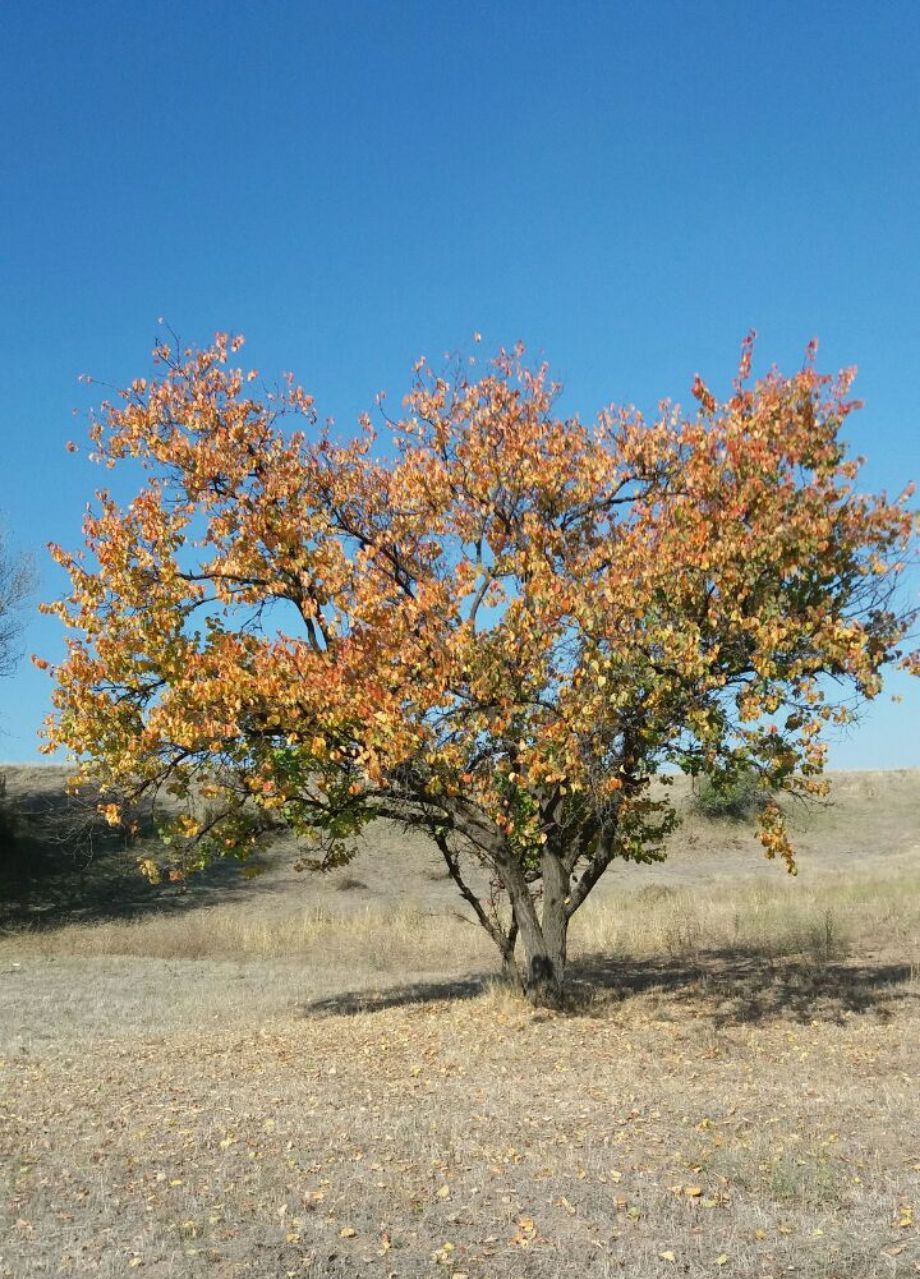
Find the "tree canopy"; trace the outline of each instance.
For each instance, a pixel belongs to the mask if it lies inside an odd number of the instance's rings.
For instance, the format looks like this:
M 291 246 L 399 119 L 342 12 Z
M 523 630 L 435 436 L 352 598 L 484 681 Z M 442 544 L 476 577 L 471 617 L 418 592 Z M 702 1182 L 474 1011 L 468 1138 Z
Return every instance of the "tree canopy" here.
M 720 402 L 697 377 L 690 413 L 666 401 L 653 421 L 631 409 L 605 408 L 591 425 L 557 414 L 558 388 L 545 366 L 528 367 L 520 346 L 482 367 L 458 362 L 437 373 L 420 360 L 400 417 L 376 431 L 367 417 L 351 440 L 319 427 L 312 398 L 289 377 L 273 391 L 233 364 L 242 341 L 221 335 L 205 350 L 156 347 L 154 375 L 136 380 L 92 417 L 95 457 L 135 477 L 136 495 L 125 504 L 103 489 L 84 524 L 85 551 L 52 550 L 73 581 L 69 597 L 50 606 L 71 628 L 68 656 L 58 668 L 46 749 L 69 748 L 81 778 L 101 785 L 113 823 L 140 800 L 166 790 L 174 803 L 163 866 L 180 875 L 218 854 L 247 855 L 264 832 L 280 824 L 307 838 L 311 865 L 332 866 L 351 856 L 355 834 L 381 816 L 427 831 L 459 888 L 513 971 L 518 940 L 523 942 L 525 980 L 535 999 L 559 997 L 568 923 L 614 858 L 658 858 L 675 813 L 650 779 L 671 769 L 727 779 L 752 770 L 769 798 L 759 812 L 765 852 L 795 865 L 777 795 L 820 790 L 826 726 L 852 715 L 852 699 L 877 695 L 885 662 L 919 665 L 902 647 L 914 615 L 897 604 L 896 585 L 914 536 L 909 487 L 897 500 L 861 493 L 840 430 L 857 403 L 849 398 L 852 370 L 831 377 L 816 371 L 813 346 L 800 372 L 752 380 L 750 339 L 728 399 Z M 489 891 L 471 887 L 470 863 L 484 871 Z

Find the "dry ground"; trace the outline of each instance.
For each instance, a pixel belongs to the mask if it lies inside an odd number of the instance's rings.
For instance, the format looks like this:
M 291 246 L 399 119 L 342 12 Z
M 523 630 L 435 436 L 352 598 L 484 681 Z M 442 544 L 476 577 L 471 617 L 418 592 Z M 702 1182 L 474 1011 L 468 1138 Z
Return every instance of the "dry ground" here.
M 839 777 L 834 808 L 798 817 L 802 870 L 796 881 L 763 862 L 742 828 L 688 819 L 665 867 L 620 867 L 576 923 L 573 1009 L 563 1016 L 534 1012 L 492 983 L 494 957 L 477 929 L 465 920 L 429 851 L 384 827 L 353 866 L 323 881 L 293 876 L 283 855 L 245 889 L 221 877 L 185 896 L 138 896 L 120 917 L 81 885 L 76 920 L 31 886 L 0 942 L 0 1276 L 73 1275 L 271 1279 L 276 1276 L 467 1276 L 471 1279 L 553 1279 L 557 1276 L 809 1276 L 844 1279 L 920 1274 L 920 866 L 920 773 Z M 12 775 L 10 790 L 20 801 L 60 782 L 52 773 Z

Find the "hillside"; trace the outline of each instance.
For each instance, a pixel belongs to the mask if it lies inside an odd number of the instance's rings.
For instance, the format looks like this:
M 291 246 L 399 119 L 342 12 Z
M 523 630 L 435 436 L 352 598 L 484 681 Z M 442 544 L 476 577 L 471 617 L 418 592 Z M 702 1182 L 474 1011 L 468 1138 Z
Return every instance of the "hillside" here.
M 235 862 L 216 867 L 185 886 L 150 887 L 136 872 L 136 858 L 157 849 L 156 837 L 127 844 L 123 837 L 93 820 L 65 795 L 66 770 L 57 766 L 6 766 L 7 809 L 18 821 L 18 839 L 9 840 L 0 872 L 0 918 L 30 920 L 104 916 L 195 903 L 258 899 L 260 910 L 300 909 L 307 903 L 336 910 L 407 904 L 428 911 L 465 910 L 435 850 L 426 840 L 391 823 L 378 823 L 369 831 L 351 865 L 321 875 L 296 873 L 292 868 L 303 848 L 291 839 L 280 839 L 262 860 L 266 871 L 255 880 L 243 879 Z M 798 883 L 808 883 L 827 874 L 891 872 L 915 867 L 920 844 L 920 770 L 834 772 L 829 801 L 807 807 L 795 805 L 789 814 L 801 868 Z M 751 822 L 706 819 L 693 812 L 689 782 L 681 777 L 671 789 L 683 821 L 670 840 L 668 861 L 650 866 L 615 863 L 595 891 L 598 899 L 655 885 L 693 886 L 762 878 L 779 883 L 788 880 L 781 866 L 766 861 Z

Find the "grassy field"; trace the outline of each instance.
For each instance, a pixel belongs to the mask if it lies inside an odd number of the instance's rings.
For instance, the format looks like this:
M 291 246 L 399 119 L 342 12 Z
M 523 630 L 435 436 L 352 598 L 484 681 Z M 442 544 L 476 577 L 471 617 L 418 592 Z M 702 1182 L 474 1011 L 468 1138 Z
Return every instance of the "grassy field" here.
M 282 845 L 253 882 L 220 871 L 187 892 L 149 888 L 129 876 L 133 858 L 110 840 L 81 851 L 40 840 L 61 814 L 60 777 L 54 770 L 7 770 L 20 856 L 7 859 L 5 922 L 0 942 L 0 1276 L 65 1275 L 192 1277 L 356 1276 L 553 1279 L 557 1276 L 817 1276 L 840 1279 L 920 1274 L 920 773 L 840 775 L 831 807 L 796 814 L 802 873 L 794 880 L 763 860 L 745 828 L 688 815 L 665 866 L 616 868 L 575 922 L 572 1010 L 539 1014 L 495 983 L 494 956 L 428 849 L 391 827 L 378 828 L 354 864 L 323 879 L 295 875 Z

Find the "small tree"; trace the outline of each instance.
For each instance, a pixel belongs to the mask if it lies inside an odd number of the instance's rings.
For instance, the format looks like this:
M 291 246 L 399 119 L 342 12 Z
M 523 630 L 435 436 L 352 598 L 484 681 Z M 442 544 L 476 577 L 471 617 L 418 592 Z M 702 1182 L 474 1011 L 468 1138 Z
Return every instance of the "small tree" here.
M 567 926 L 614 858 L 656 860 L 675 819 L 666 795 L 650 792 L 650 778 L 665 764 L 695 774 L 755 770 L 768 794 L 819 790 L 824 754 L 820 730 L 850 714 L 829 690 L 876 696 L 883 663 L 897 659 L 910 619 L 894 607 L 892 592 L 913 532 L 906 493 L 895 502 L 854 491 L 859 460 L 846 460 L 839 429 L 855 405 L 847 399 L 852 373 L 822 377 L 810 357 L 801 372 L 750 383 L 750 340 L 730 400 L 720 404 L 697 377 L 690 416 L 666 403 L 650 424 L 633 410 L 604 410 L 592 427 L 553 413 L 558 387 L 523 362 L 523 348 L 501 354 L 480 376 L 459 366 L 438 377 L 421 361 L 401 419 L 387 423 L 387 449 L 365 418 L 358 438 L 340 444 L 326 431 L 283 431 L 284 414 L 315 427 L 313 401 L 294 381 L 260 399 L 230 359 L 241 343 L 220 335 L 205 351 L 156 348 L 153 380 L 138 379 L 92 418 L 96 456 L 110 466 L 139 463 L 147 475 L 127 506 L 103 490 L 83 529 L 91 559 L 52 548 L 73 579 L 72 594 L 52 607 L 75 632 L 58 678 L 46 747 L 67 746 L 80 764 L 79 775 L 110 792 L 107 817 L 119 822 L 122 804 L 166 789 L 180 807 L 167 824 L 172 873 L 182 873 L 216 855 L 245 855 L 273 823 L 316 840 L 316 866 L 339 865 L 353 853 L 355 834 L 376 817 L 395 819 L 431 835 L 452 878 L 513 973 L 518 939 L 523 943 L 523 980 L 534 1001 L 558 1001 L 565 975 Z M 758 814 L 766 853 L 794 863 L 779 807 L 768 801 Z
M 0 676 L 10 676 L 21 655 L 18 642 L 22 632 L 23 622 L 22 611 L 34 584 L 33 563 L 28 556 L 14 553 L 9 549 L 6 539 L 0 529 Z
M 18 644 L 23 628 L 22 611 L 32 589 L 34 580 L 32 561 L 26 556 L 10 551 L 0 529 L 0 678 L 11 675 L 21 654 Z M 0 775 L 0 848 L 7 852 L 15 841 L 15 820 L 6 800 L 6 779 Z

